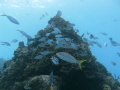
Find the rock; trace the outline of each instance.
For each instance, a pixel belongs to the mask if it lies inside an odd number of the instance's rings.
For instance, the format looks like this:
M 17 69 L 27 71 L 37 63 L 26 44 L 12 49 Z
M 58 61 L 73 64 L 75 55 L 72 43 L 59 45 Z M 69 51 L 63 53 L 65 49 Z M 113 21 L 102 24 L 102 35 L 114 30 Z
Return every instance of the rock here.
M 0 58 L 0 72 L 3 68 L 3 65 L 5 61 L 3 58 Z
M 46 28 L 43 30 L 39 30 L 37 34 L 41 36 L 42 37 L 37 38 L 33 38 L 34 43 L 31 44 L 27 46 L 24 46 L 24 42 L 20 42 L 18 47 L 14 52 L 14 57 L 10 60 L 6 61 L 3 67 L 2 73 L 0 75 L 0 90 L 25 90 L 24 86 L 28 87 L 27 86 L 31 87 L 31 90 L 81 90 L 102 90 L 107 87 L 108 88 L 112 90 L 117 90 L 120 85 L 117 78 L 115 81 L 112 76 L 101 63 L 97 62 L 95 57 L 92 54 L 88 46 L 88 43 L 83 41 L 81 36 L 78 35 L 73 28 L 72 26 L 70 30 L 66 30 L 67 25 L 71 24 L 70 23 L 70 22 L 64 20 L 63 18 L 59 17 L 52 17 L 47 23 L 51 24 L 57 28 L 60 29 L 61 33 L 64 37 L 72 39 L 74 44 L 79 48 L 77 49 L 61 47 L 56 49 L 55 47 L 57 43 L 56 43 L 52 45 L 46 44 L 46 40 L 50 39 L 54 40 L 54 43 L 56 41 L 55 34 L 50 34 L 44 42 L 40 42 L 39 41 L 39 39 L 43 37 L 48 33 L 52 32 L 54 30 L 53 27 Z M 71 63 L 60 60 L 58 65 L 53 64 L 50 58 L 57 55 L 55 54 L 59 52 L 66 52 L 70 54 L 76 58 L 78 60 L 88 60 L 82 64 L 82 72 L 79 68 L 78 64 Z M 50 72 L 54 70 L 54 84 L 50 86 L 49 78 Z M 48 54 L 43 56 L 42 58 L 38 59 L 34 59 L 35 56 L 40 55 L 41 55 L 41 52 L 46 51 L 46 50 L 51 52 Z M 88 55 L 84 56 L 78 55 L 82 53 L 87 51 Z M 39 47 L 40 43 L 45 43 L 44 47 Z M 82 45 L 84 45 L 84 48 L 82 48 Z

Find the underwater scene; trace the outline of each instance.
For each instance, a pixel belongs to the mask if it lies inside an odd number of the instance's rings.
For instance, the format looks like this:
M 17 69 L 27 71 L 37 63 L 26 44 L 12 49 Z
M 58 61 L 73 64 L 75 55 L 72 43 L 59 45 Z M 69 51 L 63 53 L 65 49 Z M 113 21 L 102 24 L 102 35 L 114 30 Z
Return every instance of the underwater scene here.
M 0 90 L 120 90 L 120 39 L 117 37 L 120 37 L 120 0 L 0 0 Z

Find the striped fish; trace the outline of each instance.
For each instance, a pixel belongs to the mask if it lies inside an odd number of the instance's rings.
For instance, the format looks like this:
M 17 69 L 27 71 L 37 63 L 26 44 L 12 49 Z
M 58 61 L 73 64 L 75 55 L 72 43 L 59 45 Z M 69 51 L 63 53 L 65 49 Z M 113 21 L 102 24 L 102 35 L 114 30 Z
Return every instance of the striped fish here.
M 81 64 L 85 61 L 87 60 L 77 60 L 71 55 L 65 52 L 59 52 L 55 54 L 61 59 L 68 62 L 73 63 L 77 63 L 79 66 L 80 70 L 82 70 Z
M 19 25 L 19 23 L 16 19 L 11 16 L 5 15 L 6 14 L 0 16 L 6 16 L 11 22 Z

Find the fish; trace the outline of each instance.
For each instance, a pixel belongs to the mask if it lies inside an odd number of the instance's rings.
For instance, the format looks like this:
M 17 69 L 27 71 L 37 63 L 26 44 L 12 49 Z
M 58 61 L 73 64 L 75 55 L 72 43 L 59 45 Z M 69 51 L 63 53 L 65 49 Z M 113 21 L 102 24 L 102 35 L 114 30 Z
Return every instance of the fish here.
M 65 37 L 65 41 L 70 42 L 74 41 L 72 40 L 74 39 L 66 38 Z
M 81 39 L 84 35 L 84 32 L 81 36 Z
M 54 36 L 57 38 L 60 38 L 64 36 L 59 34 Z
M 105 48 L 107 45 L 106 41 L 104 44 Z
M 71 43 L 71 47 L 76 50 L 78 49 L 77 45 L 73 43 Z
M 6 42 L 1 42 L 2 44 L 1 45 L 11 46 L 10 45 L 10 43 Z
M 50 34 L 51 33 L 46 33 L 45 37 L 46 36 L 47 38 Z
M 50 58 L 55 65 L 58 65 L 59 63 L 59 59 L 53 56 Z
M 107 36 L 107 33 L 103 32 L 99 32 L 99 34 L 101 34 Z
M 71 27 L 75 26 L 75 24 L 69 23 L 68 26 L 72 26 Z
M 48 15 L 47 11 L 45 14 Z
M 97 41 L 96 45 L 97 43 L 97 47 L 98 45 L 101 49 L 102 48 L 101 43 L 100 45 Z
M 90 39 L 94 38 L 95 37 L 91 34 L 89 35 Z
M 33 44 L 34 41 L 29 41 L 28 40 L 27 45 L 29 45 Z
M 6 16 L 12 23 L 20 25 L 18 24 L 20 24 L 16 19 L 11 16 L 5 14 L 0 16 Z
M 49 39 L 45 42 L 51 46 L 54 45 L 54 40 L 53 39 Z
M 88 33 L 87 31 L 87 35 L 90 35 L 89 31 Z
M 50 53 L 50 51 L 42 51 L 41 53 L 42 55 L 46 55 Z
M 120 53 L 117 53 L 119 57 L 120 57 Z
M 103 90 L 111 90 L 111 87 L 109 85 L 105 84 L 103 86 Z
M 40 59 L 44 56 L 42 55 L 38 55 L 33 58 L 35 59 Z
M 112 65 L 116 66 L 116 63 L 115 62 L 111 62 L 112 64 Z
M 94 39 L 98 39 L 98 37 L 94 37 Z
M 44 13 L 40 18 L 40 20 L 45 17 Z
M 84 61 L 87 61 L 85 60 L 80 60 L 80 61 L 75 59 L 73 56 L 65 52 L 59 52 L 55 54 L 62 60 L 72 63 L 77 63 L 79 66 L 80 70 L 82 70 L 82 66 L 81 66 Z
M 72 27 L 68 26 L 64 29 L 68 30 L 72 30 Z
M 15 43 L 19 40 L 16 39 L 13 39 L 11 42 Z
M 87 42 L 89 45 L 94 47 L 93 42 L 92 42 L 89 40 L 87 40 Z
M 53 70 L 50 74 L 49 79 L 50 83 L 53 84 L 54 80 Z
M 52 33 L 57 34 L 57 33 L 61 33 L 60 29 L 59 29 L 56 27 L 54 27 L 54 31 L 52 31 Z
M 79 30 L 77 29 L 74 30 L 79 33 Z
M 58 17 L 59 17 L 63 14 L 62 13 L 59 9 L 56 15 Z
M 110 41 L 113 46 L 120 46 L 120 43 L 119 43 L 115 41 L 114 42 L 112 38 L 109 38 Z
M 88 40 L 87 38 L 83 38 L 83 39 L 86 43 Z
M 65 38 L 56 38 L 56 41 L 61 42 L 65 41 Z
M 42 47 L 43 47 L 47 44 L 45 43 L 41 43 L 37 46 Z
M 52 27 L 51 26 L 51 24 L 49 24 L 45 27 L 48 28 Z
M 39 42 L 42 42 L 46 40 L 46 37 L 43 37 L 39 39 Z
M 32 37 L 30 36 L 25 32 L 21 30 L 16 30 L 18 31 L 24 36 L 29 39 L 32 39 Z
M 87 56 L 89 54 L 87 52 L 83 52 L 79 54 L 82 56 Z
M 91 41 L 91 43 L 96 44 L 98 43 L 95 41 Z
M 112 41 L 112 38 L 109 38 L 110 41 Z
M 35 38 L 40 38 L 42 36 L 40 35 L 35 35 Z

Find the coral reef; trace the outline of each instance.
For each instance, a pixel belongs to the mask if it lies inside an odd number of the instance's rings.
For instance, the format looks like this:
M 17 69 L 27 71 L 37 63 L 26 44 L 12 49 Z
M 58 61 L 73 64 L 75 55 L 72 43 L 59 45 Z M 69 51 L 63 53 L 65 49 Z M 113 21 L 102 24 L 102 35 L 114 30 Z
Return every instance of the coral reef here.
M 3 58 L 0 58 L 0 72 L 3 68 L 3 65 L 5 61 Z
M 19 46 L 18 47 L 14 52 L 14 57 L 10 60 L 5 62 L 3 67 L 3 71 L 1 72 L 0 79 L 0 90 L 28 90 L 23 87 L 27 85 L 32 88 L 30 89 L 32 90 L 51 90 L 51 86 L 49 80 L 49 76 L 51 71 L 55 72 L 54 73 L 54 81 L 52 90 L 120 90 L 120 84 L 118 80 L 114 80 L 111 74 L 107 72 L 106 68 L 100 63 L 96 61 L 96 59 L 92 54 L 88 46 L 88 43 L 84 42 L 82 39 L 73 28 L 70 30 L 66 30 L 66 27 L 71 23 L 69 22 L 64 20 L 63 18 L 54 16 L 56 17 L 51 18 L 48 22 L 51 26 L 51 27 L 38 31 L 37 35 L 38 35 L 42 36 L 38 38 L 28 39 L 28 42 L 32 40 L 34 42 L 28 46 L 24 46 L 24 42 L 19 42 Z M 51 39 L 56 40 L 55 36 L 56 34 L 50 32 L 54 31 L 53 27 L 56 27 L 60 29 L 62 35 L 73 40 L 72 42 L 77 45 L 78 49 L 69 48 L 65 47 L 55 48 L 56 44 L 55 42 L 53 45 L 46 44 L 40 48 L 39 44 L 40 44 L 39 40 L 41 37 L 45 37 L 46 33 L 51 33 L 44 42 L 41 43 L 46 43 L 47 40 Z M 61 60 L 59 61 L 59 65 L 55 65 L 50 59 L 52 56 L 56 56 L 57 51 L 58 52 L 66 52 L 70 54 L 76 58 L 78 60 L 88 60 L 82 64 L 82 71 L 80 70 L 78 65 Z M 46 50 L 51 52 L 49 54 L 45 55 L 41 58 L 37 59 L 34 59 L 35 56 L 40 55 L 42 51 L 46 51 Z M 80 53 L 84 53 L 82 52 L 87 52 L 87 56 L 81 56 Z

